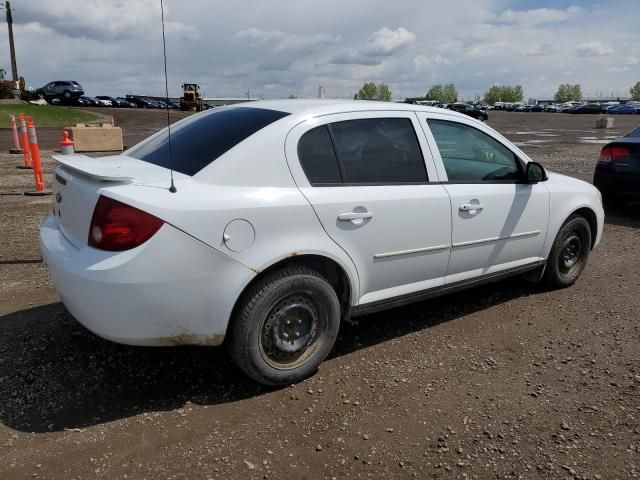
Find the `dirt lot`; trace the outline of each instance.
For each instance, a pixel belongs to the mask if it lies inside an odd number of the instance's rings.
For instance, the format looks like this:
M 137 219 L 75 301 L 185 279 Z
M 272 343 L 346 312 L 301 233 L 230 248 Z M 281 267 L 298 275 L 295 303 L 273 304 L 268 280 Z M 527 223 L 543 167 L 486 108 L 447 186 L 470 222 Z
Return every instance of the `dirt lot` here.
M 5 195 L 31 188 L 32 174 L 14 168 L 21 158 L 0 153 L 0 478 L 106 478 L 110 479 L 305 478 L 566 478 L 601 479 L 640 478 L 640 223 L 637 205 L 608 213 L 602 245 L 592 253 L 586 272 L 573 288 L 551 292 L 515 279 L 359 319 L 358 325 L 344 324 L 334 352 L 312 379 L 289 388 L 269 391 L 245 379 L 231 363 L 224 349 L 184 348 L 150 349 L 121 346 L 99 339 L 84 329 L 65 311 L 47 278 L 37 247 L 37 227 L 49 210 L 50 198 Z M 619 117 L 614 131 L 594 131 L 595 116 L 493 112 L 490 123 L 550 169 L 589 180 L 602 141 L 640 124 L 640 117 Z M 162 126 L 162 112 L 116 110 L 129 145 Z M 59 132 L 40 132 L 47 148 L 53 149 Z M 0 145 L 9 146 L 8 132 L 1 131 Z

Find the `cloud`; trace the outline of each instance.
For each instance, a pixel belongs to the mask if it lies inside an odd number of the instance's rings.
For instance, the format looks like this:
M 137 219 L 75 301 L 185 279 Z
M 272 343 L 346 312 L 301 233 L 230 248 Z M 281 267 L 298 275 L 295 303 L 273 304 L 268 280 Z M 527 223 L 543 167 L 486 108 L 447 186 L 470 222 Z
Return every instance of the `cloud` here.
M 179 95 L 181 82 L 192 81 L 199 83 L 205 96 L 243 96 L 249 88 L 252 95 L 276 98 L 291 95 L 315 97 L 320 82 L 326 87 L 328 97 L 352 97 L 365 81 L 388 82 L 396 99 L 423 94 L 433 84 L 454 83 L 464 98 L 483 93 L 492 83 L 522 85 L 527 99 L 551 96 L 561 82 L 581 83 L 584 91 L 626 89 L 637 80 L 640 62 L 640 30 L 636 27 L 640 4 L 637 0 L 609 0 L 593 7 L 595 2 L 577 2 L 550 2 L 514 0 L 450 0 L 446 2 L 402 0 L 371 5 L 370 0 L 325 0 L 321 6 L 293 0 L 215 2 L 215 9 L 211 0 L 164 0 L 170 94 Z M 18 68 L 30 87 L 39 87 L 60 77 L 78 80 L 90 95 L 161 94 L 164 90 L 159 0 L 39 0 L 28 2 L 13 2 Z M 0 51 L 9 52 L 7 34 L 0 36 Z M 564 5 L 559 7 L 525 9 L 522 5 Z
M 630 71 L 630 67 L 628 66 L 619 66 L 615 67 L 611 67 L 607 68 L 603 71 L 613 73 L 622 73 Z
M 439 55 L 429 56 L 423 55 L 419 55 L 414 58 L 414 63 L 416 70 L 420 71 L 432 69 L 442 66 L 447 65 L 451 65 L 452 61 Z
M 238 41 L 248 41 L 252 47 L 274 48 L 276 50 L 304 50 L 310 47 L 320 47 L 320 46 L 339 42 L 342 37 L 337 34 L 321 33 L 302 36 L 281 31 L 282 30 L 263 30 L 256 28 L 250 28 L 237 33 L 231 38 Z
M 530 48 L 525 52 L 525 56 L 543 56 L 548 55 L 556 50 L 556 48 L 553 44 L 547 43 L 543 43 L 534 46 Z
M 575 54 L 581 57 L 599 57 L 604 56 L 613 55 L 614 51 L 610 46 L 599 41 L 590 41 L 579 44 L 575 50 Z
M 564 10 L 560 10 L 547 8 L 532 9 L 534 10 L 515 11 L 510 9 L 504 11 L 496 17 L 498 22 L 524 24 L 532 26 L 547 23 L 556 23 L 565 21 L 582 15 L 586 12 L 582 8 L 575 6 L 571 6 Z
M 344 53 L 335 56 L 331 59 L 331 63 L 340 64 L 375 65 L 380 65 L 384 58 L 395 54 L 404 49 L 416 41 L 416 35 L 402 27 L 394 30 L 384 27 L 374 33 L 367 39 L 366 43 L 357 49 Z
M 18 24 L 39 23 L 44 27 L 64 36 L 75 38 L 85 38 L 118 41 L 143 37 L 152 32 L 159 32 L 161 28 L 160 6 L 158 0 L 145 0 L 105 2 L 98 0 L 66 0 L 46 1 L 28 2 L 21 3 L 14 15 L 14 22 Z M 197 40 L 200 36 L 200 30 L 193 25 L 174 21 L 166 21 L 165 26 L 167 36 L 180 39 Z M 170 8 L 165 8 L 165 13 L 171 12 Z
M 366 45 L 360 49 L 359 53 L 365 56 L 375 57 L 376 56 L 389 56 L 401 49 L 405 48 L 416 40 L 416 35 L 401 27 L 396 30 L 392 30 L 387 27 L 383 27 L 372 35 L 368 40 Z

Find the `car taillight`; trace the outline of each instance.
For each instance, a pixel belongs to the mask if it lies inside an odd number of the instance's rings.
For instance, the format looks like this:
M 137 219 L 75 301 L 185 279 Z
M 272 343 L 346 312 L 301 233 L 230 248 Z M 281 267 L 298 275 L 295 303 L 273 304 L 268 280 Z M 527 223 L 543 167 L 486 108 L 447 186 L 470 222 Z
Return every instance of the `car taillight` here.
M 600 162 L 608 163 L 613 161 L 621 157 L 627 157 L 631 154 L 627 148 L 614 146 L 605 146 L 602 150 L 599 159 Z
M 108 251 L 122 251 L 134 248 L 144 243 L 158 231 L 164 222 L 158 218 L 141 210 L 108 197 L 100 196 L 94 210 L 90 226 L 88 244 L 95 248 Z

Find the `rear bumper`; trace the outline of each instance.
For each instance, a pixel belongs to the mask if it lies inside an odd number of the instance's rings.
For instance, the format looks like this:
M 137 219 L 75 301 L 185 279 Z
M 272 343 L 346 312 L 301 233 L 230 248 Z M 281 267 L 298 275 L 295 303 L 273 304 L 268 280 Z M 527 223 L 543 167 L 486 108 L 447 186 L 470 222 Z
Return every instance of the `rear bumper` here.
M 99 336 L 118 343 L 152 346 L 181 345 L 218 345 L 222 343 L 234 304 L 243 288 L 255 274 L 246 267 L 169 225 L 165 224 L 149 241 L 137 248 L 123 252 L 103 252 L 90 247 L 75 248 L 64 236 L 51 215 L 40 227 L 40 248 L 51 278 L 63 302 L 72 315 L 87 328 Z
M 600 190 L 603 196 L 612 195 L 616 195 L 628 197 L 640 197 L 640 174 L 620 173 L 609 170 L 605 170 L 597 167 L 594 176 L 593 185 Z

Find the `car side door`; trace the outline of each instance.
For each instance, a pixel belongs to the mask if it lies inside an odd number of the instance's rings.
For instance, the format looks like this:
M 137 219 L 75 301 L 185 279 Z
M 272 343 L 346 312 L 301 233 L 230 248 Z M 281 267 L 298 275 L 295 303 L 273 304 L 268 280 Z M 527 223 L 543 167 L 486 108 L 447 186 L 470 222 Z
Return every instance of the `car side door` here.
M 542 263 L 542 250 L 546 235 L 549 215 L 549 192 L 543 183 L 529 184 L 524 181 L 525 162 L 488 128 L 476 121 L 451 115 L 423 114 L 421 120 L 442 178 L 446 178 L 444 185 L 451 198 L 452 220 L 452 249 L 445 282 L 449 284 L 495 273 L 532 267 Z
M 440 183 L 423 134 L 413 112 L 391 112 L 385 111 L 330 115 L 311 119 L 295 127 L 288 136 L 286 143 L 286 156 L 296 184 L 310 203 L 329 237 L 351 257 L 358 271 L 360 287 L 359 305 L 371 305 L 422 290 L 441 286 L 444 282 L 451 241 L 451 219 L 449 195 Z
M 47 96 L 51 96 L 55 95 L 55 82 L 50 82 L 49 84 L 45 85 L 42 89 L 43 93 Z

